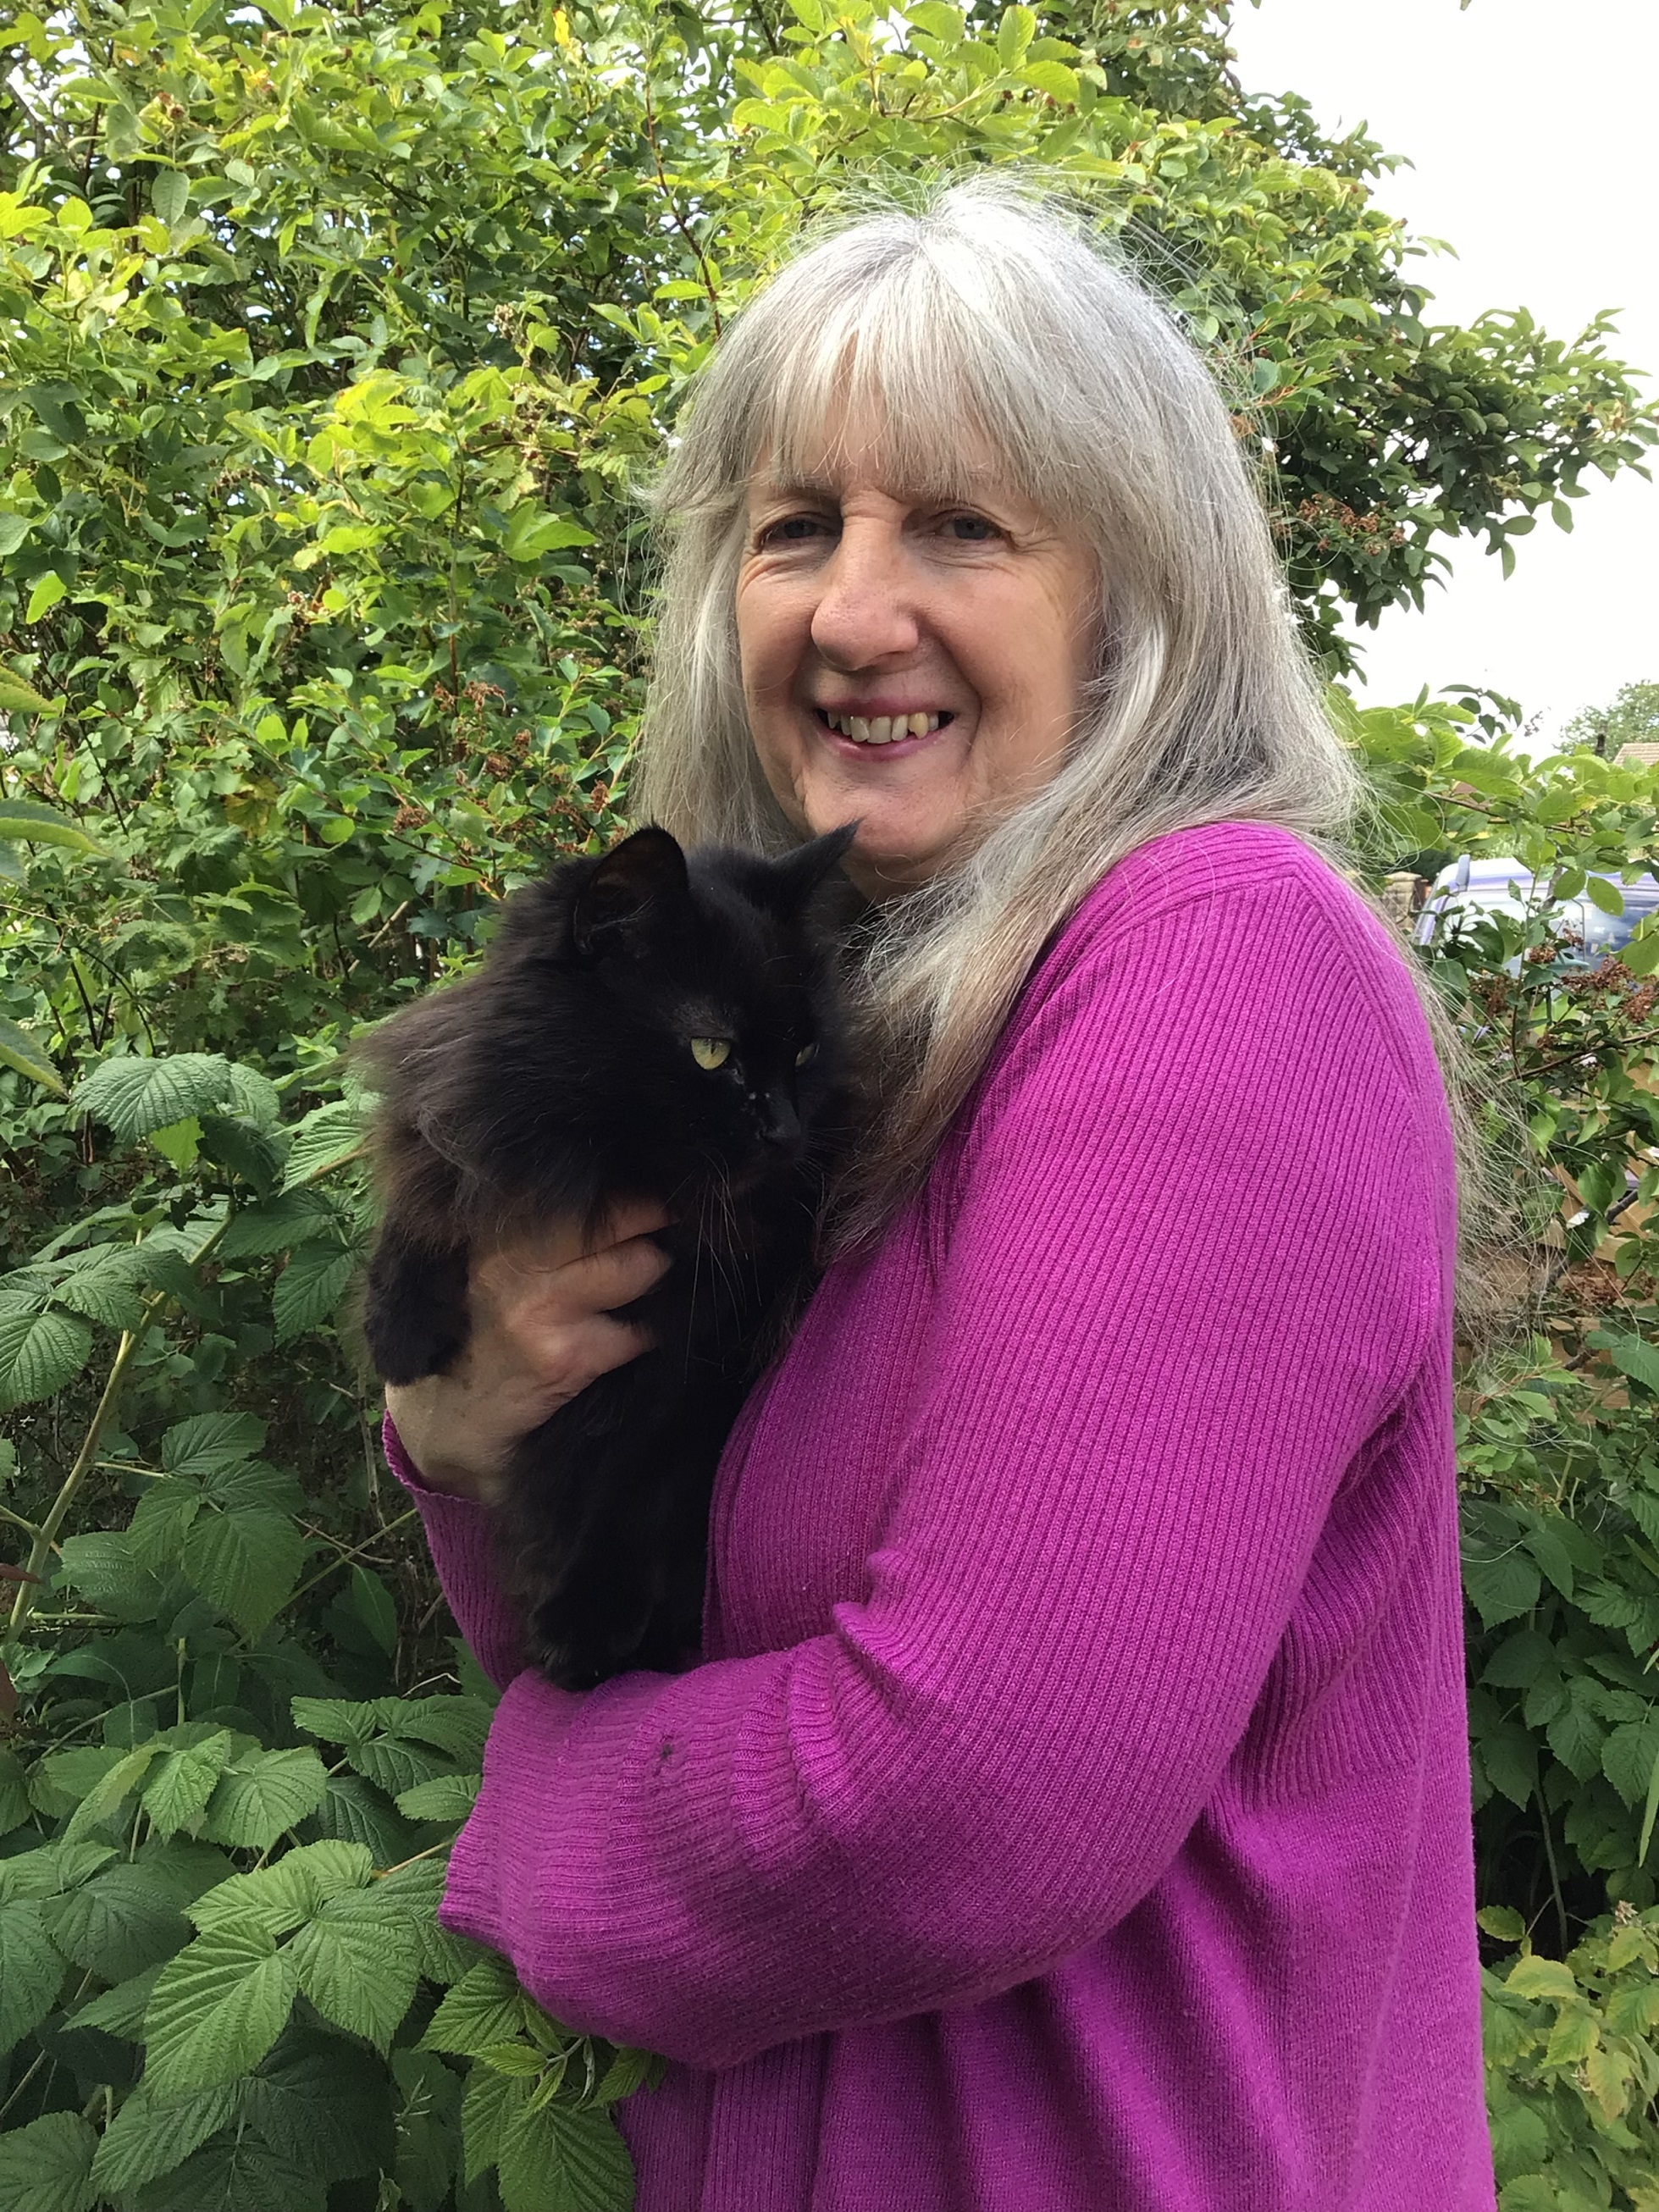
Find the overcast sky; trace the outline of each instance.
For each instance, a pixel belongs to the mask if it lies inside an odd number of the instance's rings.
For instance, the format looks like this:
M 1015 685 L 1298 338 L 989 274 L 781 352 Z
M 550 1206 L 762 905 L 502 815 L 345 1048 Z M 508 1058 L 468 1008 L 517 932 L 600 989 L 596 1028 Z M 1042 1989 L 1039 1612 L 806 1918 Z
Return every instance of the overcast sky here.
M 1525 305 L 1553 336 L 1571 337 L 1601 307 L 1620 310 L 1618 353 L 1649 372 L 1659 371 L 1659 221 L 1652 102 L 1659 82 L 1659 5 L 1646 0 L 1238 0 L 1231 37 L 1247 89 L 1302 93 L 1328 130 L 1365 121 L 1385 148 L 1412 161 L 1380 185 L 1378 200 L 1417 233 L 1450 240 L 1458 255 L 1418 264 L 1437 298 L 1431 317 L 1465 322 L 1486 308 Z M 1626 473 L 1610 484 L 1592 471 L 1570 537 L 1545 520 L 1517 547 L 1516 574 L 1504 583 L 1497 561 L 1465 540 L 1452 579 L 1423 613 L 1392 612 L 1376 632 L 1364 632 L 1370 699 L 1408 698 L 1423 683 L 1486 682 L 1521 698 L 1546 744 L 1581 706 L 1606 702 L 1628 680 L 1659 680 L 1659 487 Z

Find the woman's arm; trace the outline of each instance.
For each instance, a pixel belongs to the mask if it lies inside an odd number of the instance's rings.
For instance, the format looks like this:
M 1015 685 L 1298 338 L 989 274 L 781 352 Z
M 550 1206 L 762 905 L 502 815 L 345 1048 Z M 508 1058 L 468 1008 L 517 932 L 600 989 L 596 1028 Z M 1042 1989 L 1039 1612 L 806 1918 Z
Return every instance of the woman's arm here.
M 523 1623 L 501 1589 L 487 1503 L 508 1453 L 519 1439 L 598 1377 L 647 1348 L 647 1333 L 612 1313 L 652 1287 L 671 1262 L 649 1236 L 668 1220 L 655 1206 L 633 1203 L 617 1209 L 598 1245 L 568 1226 L 483 1255 L 470 1268 L 467 1288 L 471 1334 L 452 1370 L 387 1391 L 384 1442 L 388 1464 L 417 1504 L 441 1587 L 462 1633 L 486 1674 L 504 1688 L 523 1664 Z
M 1102 1935 L 1144 1897 L 1179 1849 L 1245 1729 L 1339 1481 L 1442 1329 L 1449 1164 L 1425 1078 L 1395 1061 L 1375 1002 L 1304 888 L 1283 879 L 1195 900 L 1089 956 L 1030 1023 L 981 1103 L 957 1170 L 920 1397 L 864 1602 L 837 1607 L 833 1631 L 793 1649 L 705 1665 L 679 1678 L 631 1675 L 578 1698 L 520 1674 L 497 1711 L 480 1802 L 453 1856 L 445 1920 L 507 1954 L 542 2002 L 571 2025 L 712 2066 L 805 2033 L 967 2002 L 1024 1980 Z

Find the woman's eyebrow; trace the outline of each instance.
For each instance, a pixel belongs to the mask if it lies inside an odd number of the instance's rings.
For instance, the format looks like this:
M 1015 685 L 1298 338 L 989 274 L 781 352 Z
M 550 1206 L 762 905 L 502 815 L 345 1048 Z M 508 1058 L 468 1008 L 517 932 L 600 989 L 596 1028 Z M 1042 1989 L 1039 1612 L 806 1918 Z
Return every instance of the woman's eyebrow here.
M 827 477 L 793 473 L 781 475 L 769 474 L 751 480 L 750 487 L 750 496 L 763 498 L 802 496 L 832 498 L 836 495 L 835 485 Z

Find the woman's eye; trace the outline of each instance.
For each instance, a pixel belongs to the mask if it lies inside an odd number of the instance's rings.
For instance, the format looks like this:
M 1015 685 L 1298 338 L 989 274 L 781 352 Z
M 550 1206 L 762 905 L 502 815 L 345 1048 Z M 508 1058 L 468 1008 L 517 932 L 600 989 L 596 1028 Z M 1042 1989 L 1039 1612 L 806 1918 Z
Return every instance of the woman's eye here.
M 762 547 L 809 542 L 829 527 L 823 517 L 809 514 L 798 514 L 787 517 L 764 526 L 758 535 L 757 544 Z
M 804 1066 L 811 1061 L 815 1056 L 817 1049 L 816 1042 L 809 1042 L 802 1048 L 796 1056 L 795 1064 L 798 1067 Z
M 690 1048 L 696 1063 L 704 1069 L 714 1070 L 724 1065 L 730 1056 L 732 1047 L 729 1038 L 696 1037 L 690 1040 Z
M 959 542 L 974 543 L 988 542 L 1001 534 L 995 525 L 984 516 L 973 514 L 963 514 L 951 517 L 946 526 L 948 533 Z

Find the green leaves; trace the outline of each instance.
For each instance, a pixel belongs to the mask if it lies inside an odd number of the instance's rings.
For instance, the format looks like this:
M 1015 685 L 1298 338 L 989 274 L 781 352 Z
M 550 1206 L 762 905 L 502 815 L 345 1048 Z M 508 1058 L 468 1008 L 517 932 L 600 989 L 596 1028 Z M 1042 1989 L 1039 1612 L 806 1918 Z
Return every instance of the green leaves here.
M 1603 1343 L 1614 1365 L 1627 1376 L 1641 1384 L 1647 1391 L 1659 1397 L 1659 1346 L 1632 1334 L 1602 1334 L 1597 1340 Z
M 0 1018 L 0 1066 L 8 1066 L 61 1097 L 68 1095 L 52 1063 L 34 1039 L 10 1021 Z
M 0 1314 L 0 1412 L 50 1397 L 80 1371 L 91 1352 L 92 1332 L 83 1322 L 65 1314 L 50 1313 Z
M 64 1971 L 64 1960 L 52 1942 L 40 1901 L 27 1898 L 0 1902 L 0 2053 L 8 2051 L 41 2021 L 55 2002 Z
M 146 2014 L 146 2079 L 156 2096 L 170 2098 L 233 2081 L 251 2069 L 275 2042 L 288 2017 L 296 1984 L 292 1960 L 262 1928 L 247 1925 L 219 1928 L 198 1937 L 161 1971 Z
M 46 1923 L 57 1948 L 76 1965 L 112 1983 L 125 1981 L 165 1960 L 180 1948 L 188 1934 L 177 1899 L 151 1865 L 116 1864 L 42 1908 Z
M 532 502 L 522 502 L 514 509 L 502 547 L 510 560 L 519 562 L 533 562 L 548 552 L 574 546 L 585 546 L 595 544 L 594 534 L 567 517 L 550 514 L 537 508 Z
M 264 1445 L 268 1425 L 259 1417 L 244 1413 L 218 1413 L 195 1416 L 167 1429 L 161 1438 L 161 1462 L 164 1471 L 176 1477 L 207 1480 L 224 1474 L 251 1458 Z
M 204 1934 L 223 1926 L 256 1925 L 274 1936 L 283 1936 L 311 1917 L 329 1899 L 368 1887 L 372 1869 L 371 1855 L 361 1846 L 332 1839 L 294 1848 L 270 1865 L 233 1876 L 207 1891 L 190 1906 L 190 1917 Z
M 1034 9 L 1025 5 L 1012 5 L 1004 10 L 998 30 L 996 42 L 998 55 L 1005 68 L 1016 69 L 1024 58 L 1036 31 L 1037 19 Z
M 333 1102 L 312 1110 L 298 1124 L 287 1158 L 284 1188 L 289 1190 L 313 1181 L 359 1153 L 366 1137 L 363 1114 L 359 1106 L 345 1102 Z
M 64 847 L 81 853 L 97 854 L 100 848 L 78 822 L 58 809 L 27 799 L 0 794 L 0 840 Z M 9 687 L 15 691 L 20 688 L 14 684 Z
M 1659 2017 L 1654 1980 L 1656 1959 L 1654 1915 L 1626 1907 L 1592 1923 L 1564 1960 L 1533 1954 L 1517 1915 L 1481 1914 L 1482 1924 L 1497 1940 L 1522 1943 L 1522 1954 L 1483 1973 L 1483 2020 L 1493 2147 L 1501 2204 L 1550 2212 L 1568 2203 L 1642 2202 L 1651 2176 L 1650 2092 L 1659 2056 L 1653 2036 Z
M 525 2034 L 525 1997 L 506 1962 L 491 1954 L 481 1959 L 447 1991 L 422 2037 L 422 2048 L 469 2057 L 516 2041 Z
M 228 1062 L 219 1054 L 185 1053 L 150 1059 L 130 1056 L 107 1060 L 76 1085 L 71 1097 L 71 1106 L 105 1121 L 118 1139 L 136 1139 L 198 1115 L 225 1102 L 231 1083 Z
M 276 1613 L 294 1588 L 306 1551 L 305 1540 L 286 1513 L 258 1509 L 237 1511 L 214 1510 L 210 1507 L 194 1516 L 184 1543 L 182 1565 L 191 1583 L 250 1638 L 256 1638 Z
M 327 1899 L 295 1940 L 292 1948 L 299 1986 L 324 2017 L 336 2026 L 385 2050 L 409 2008 L 419 1975 L 420 1949 L 394 1899 L 389 1904 L 368 1890 Z
M 141 1499 L 127 1535 L 133 1555 L 158 1575 L 177 1567 L 215 1607 L 252 1640 L 259 1635 L 291 1594 L 305 1557 L 305 1540 L 290 1516 L 301 1500 L 295 1486 L 276 1470 L 246 1457 L 263 1441 L 265 1424 L 252 1416 L 222 1413 L 196 1417 L 167 1431 L 161 1449 L 164 1474 Z
M 160 2096 L 147 2081 L 136 2088 L 105 2130 L 92 2163 L 91 2178 L 97 2190 L 112 2195 L 133 2191 L 182 2164 L 206 2140 L 234 2120 L 242 2100 L 239 2086 L 225 2083 L 171 2099 Z
M 171 228 L 181 221 L 189 204 L 190 187 L 188 177 L 178 169 L 158 167 L 152 177 L 150 185 L 150 204 L 158 218 Z
M 199 1832 L 208 1839 L 233 1848 L 268 1851 L 282 1835 L 317 1809 L 325 1792 L 326 1774 L 316 1753 L 307 1747 L 284 1750 L 249 1750 L 226 1766 L 207 1805 Z
M 14 714 L 43 714 L 53 712 L 53 703 L 12 670 L 0 666 L 0 712 Z M 28 535 L 27 518 L 13 512 L 0 513 L 0 556 L 15 552 Z
M 625 2204 L 632 2194 L 632 2171 L 626 2149 L 608 2115 L 599 2108 L 577 2109 L 551 2102 L 538 2106 L 526 2084 L 508 2083 L 503 2099 L 505 2108 L 497 2124 L 496 2151 L 499 2185 L 506 2212 L 584 2212 L 595 2204 Z
M 165 1752 L 150 1768 L 142 1790 L 142 1802 L 155 1831 L 165 1838 L 182 1831 L 192 1836 L 198 1832 L 206 1808 L 233 1753 L 234 1737 L 229 1730 L 197 1724 L 198 1737 Z
M 90 2172 L 98 2138 L 89 2123 L 78 2112 L 54 2112 L 0 2137 L 0 2201 L 9 2212 L 92 2212 L 95 2192 Z
M 325 1322 L 337 1307 L 349 1283 L 356 1262 L 353 1253 L 330 1243 L 316 1243 L 305 1244 L 294 1253 L 276 1285 L 272 1304 L 278 1343 L 285 1343 Z

